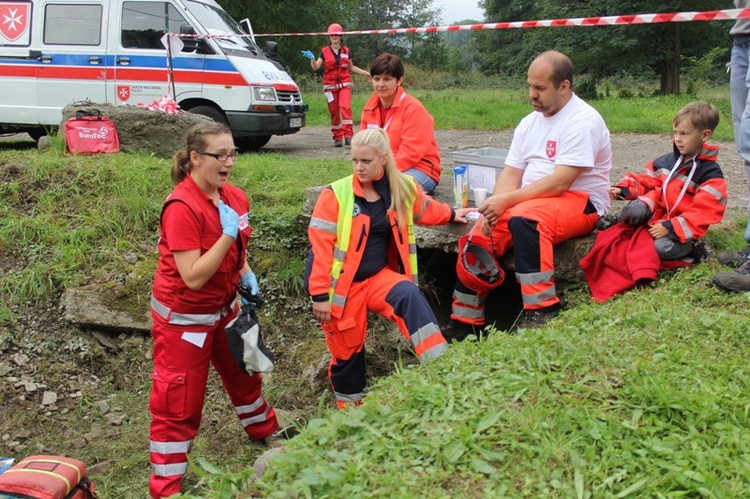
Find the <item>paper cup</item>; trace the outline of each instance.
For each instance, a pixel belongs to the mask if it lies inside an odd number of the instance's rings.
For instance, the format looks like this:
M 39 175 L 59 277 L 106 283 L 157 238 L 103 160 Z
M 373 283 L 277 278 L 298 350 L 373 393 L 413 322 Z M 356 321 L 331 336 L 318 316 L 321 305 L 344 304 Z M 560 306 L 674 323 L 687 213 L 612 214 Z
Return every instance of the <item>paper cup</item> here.
M 475 207 L 480 207 L 484 202 L 486 198 L 487 192 L 487 188 L 473 188 L 472 190 L 474 202 Z

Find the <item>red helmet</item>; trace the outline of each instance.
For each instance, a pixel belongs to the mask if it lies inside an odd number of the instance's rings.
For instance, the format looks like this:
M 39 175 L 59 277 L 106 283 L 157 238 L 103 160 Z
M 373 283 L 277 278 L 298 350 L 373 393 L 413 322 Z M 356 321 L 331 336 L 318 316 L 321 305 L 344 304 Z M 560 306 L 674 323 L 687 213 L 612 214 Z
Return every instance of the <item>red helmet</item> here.
M 493 255 L 491 240 L 485 237 L 476 237 L 472 233 L 460 237 L 458 244 L 458 256 L 456 266 L 457 276 L 462 283 L 473 290 L 484 293 L 496 288 L 504 281 L 504 272 Z
M 337 23 L 333 23 L 328 26 L 328 27 L 327 31 L 328 35 L 340 34 L 343 33 L 343 29 L 341 25 Z

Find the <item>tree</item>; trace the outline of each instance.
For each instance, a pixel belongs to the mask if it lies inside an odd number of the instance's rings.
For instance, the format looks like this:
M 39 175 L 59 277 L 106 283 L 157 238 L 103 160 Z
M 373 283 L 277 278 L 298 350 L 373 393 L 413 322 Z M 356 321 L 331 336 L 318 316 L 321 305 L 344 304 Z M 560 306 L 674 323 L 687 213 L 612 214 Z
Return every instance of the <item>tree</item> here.
M 683 59 L 700 58 L 716 47 L 729 44 L 727 34 L 729 27 L 727 22 L 693 22 L 687 23 L 644 24 L 627 26 L 544 28 L 501 30 L 483 33 L 478 39 L 476 58 L 483 72 L 490 73 L 524 71 L 531 59 L 542 50 L 557 49 L 571 56 L 578 73 L 588 73 L 594 78 L 624 74 L 656 73 L 660 79 L 660 88 L 663 93 L 677 93 L 680 89 L 680 75 Z M 714 10 L 726 7 L 728 2 L 724 0 L 667 0 L 657 3 L 644 0 L 540 0 L 532 4 L 519 0 L 483 0 L 488 20 L 494 22 L 653 13 Z
M 330 23 L 339 22 L 346 28 L 347 11 L 354 4 L 354 0 L 343 0 L 335 2 L 319 0 L 218 0 L 221 6 L 237 21 L 247 17 L 251 22 L 255 33 L 319 32 L 325 31 Z M 262 48 L 266 41 L 276 41 L 279 45 L 279 59 L 290 72 L 306 74 L 310 71 L 309 61 L 300 56 L 300 50 L 309 49 L 316 53 L 327 41 L 317 37 L 301 36 L 300 37 L 266 38 L 255 39 Z

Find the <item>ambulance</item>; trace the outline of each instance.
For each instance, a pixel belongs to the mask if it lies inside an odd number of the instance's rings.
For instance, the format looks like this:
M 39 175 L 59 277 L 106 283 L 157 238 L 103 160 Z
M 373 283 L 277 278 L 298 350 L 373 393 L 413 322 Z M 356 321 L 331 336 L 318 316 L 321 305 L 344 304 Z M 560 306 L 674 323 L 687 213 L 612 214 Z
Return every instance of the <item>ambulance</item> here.
M 121 105 L 149 105 L 165 96 L 173 98 L 182 109 L 207 116 L 230 125 L 237 146 L 243 150 L 259 149 L 273 136 L 296 133 L 304 126 L 307 107 L 303 102 L 299 87 L 276 59 L 276 44 L 269 41 L 263 51 L 215 0 L 0 0 L 0 133 L 27 132 L 36 139 L 60 125 L 63 109 L 67 104 L 85 102 Z

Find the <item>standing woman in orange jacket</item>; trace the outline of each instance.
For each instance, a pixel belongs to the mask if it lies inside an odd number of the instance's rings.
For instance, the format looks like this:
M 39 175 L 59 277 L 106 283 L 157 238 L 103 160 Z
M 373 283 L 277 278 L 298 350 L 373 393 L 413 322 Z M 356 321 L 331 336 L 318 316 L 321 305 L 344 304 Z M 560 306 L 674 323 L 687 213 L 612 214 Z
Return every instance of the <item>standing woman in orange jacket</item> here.
M 370 69 L 371 79 L 374 92 L 364 107 L 361 119 L 361 129 L 381 128 L 387 131 L 397 166 L 400 171 L 415 178 L 426 193 L 432 194 L 440 180 L 441 170 L 439 150 L 435 139 L 433 118 L 418 99 L 406 93 L 402 87 L 404 68 L 402 61 L 394 54 L 384 53 L 375 58 Z
M 188 464 L 187 456 L 200 425 L 210 363 L 216 369 L 245 431 L 250 438 L 270 445 L 278 425 L 274 410 L 261 394 L 262 380 L 258 374 L 248 375 L 239 366 L 230 353 L 224 328 L 238 315 L 237 290 L 240 281 L 254 295 L 258 293 L 257 281 L 246 260 L 246 252 L 251 232 L 248 222 L 249 200 L 242 190 L 228 183 L 236 155 L 231 132 L 223 123 L 197 124 L 187 132 L 187 149 L 174 155 L 171 180 L 177 185 L 164 203 L 160 219 L 159 258 L 151 296 L 153 355 L 152 385 L 149 406 L 152 417 L 150 432 L 150 459 L 153 470 L 149 486 L 151 496 L 157 499 L 179 493 Z
M 473 209 L 456 210 L 427 196 L 411 177 L 401 174 L 396 167 L 386 133 L 381 129 L 359 131 L 354 137 L 351 146 L 353 174 L 335 182 L 322 191 L 313 211 L 308 231 L 312 247 L 308 259 L 305 281 L 313 303 L 313 316 L 322 325 L 332 358 L 329 371 L 337 406 L 359 405 L 365 396 L 365 344 L 368 310 L 377 313 L 396 323 L 404 337 L 409 340 L 417 355 L 422 361 L 441 355 L 447 346 L 430 305 L 417 286 L 417 261 L 413 223 L 438 226 L 452 221 L 466 223 L 465 215 Z
M 333 138 L 335 147 L 342 147 L 344 143 L 349 146 L 353 135 L 353 118 L 351 106 L 351 92 L 353 84 L 350 71 L 369 78 L 369 73 L 353 64 L 349 48 L 343 45 L 342 37 L 343 29 L 339 23 L 331 23 L 327 31 L 329 36 L 330 44 L 322 49 L 320 55 L 316 58 L 310 50 L 302 51 L 302 55 L 310 60 L 313 71 L 319 70 L 324 65 L 323 83 L 325 95 L 330 113 Z

